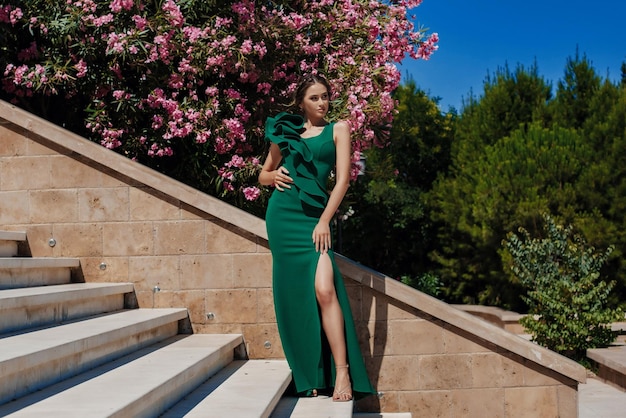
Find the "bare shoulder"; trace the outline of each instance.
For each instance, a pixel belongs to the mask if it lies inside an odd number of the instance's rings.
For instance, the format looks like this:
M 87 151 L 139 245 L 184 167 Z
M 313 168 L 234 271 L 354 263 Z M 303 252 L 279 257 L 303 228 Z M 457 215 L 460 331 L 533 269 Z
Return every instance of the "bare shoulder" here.
M 347 121 L 344 120 L 340 120 L 334 124 L 334 134 L 335 140 L 343 138 L 350 138 L 350 126 Z

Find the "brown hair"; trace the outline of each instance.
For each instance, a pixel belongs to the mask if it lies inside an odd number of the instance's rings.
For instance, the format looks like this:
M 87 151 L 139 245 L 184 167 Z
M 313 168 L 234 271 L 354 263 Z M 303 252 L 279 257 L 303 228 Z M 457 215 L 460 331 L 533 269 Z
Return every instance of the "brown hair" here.
M 319 83 L 325 86 L 327 90 L 329 97 L 331 97 L 331 87 L 329 83 L 322 75 L 311 74 L 306 76 L 302 77 L 294 93 L 293 103 L 293 107 L 298 110 L 300 105 L 304 99 L 305 93 L 308 88 L 314 84 Z

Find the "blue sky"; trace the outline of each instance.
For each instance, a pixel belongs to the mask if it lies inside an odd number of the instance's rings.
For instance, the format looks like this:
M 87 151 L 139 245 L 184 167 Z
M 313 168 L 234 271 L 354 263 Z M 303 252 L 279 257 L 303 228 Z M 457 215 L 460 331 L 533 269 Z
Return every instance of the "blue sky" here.
M 619 80 L 621 63 L 626 61 L 626 0 L 598 0 L 592 1 L 570 0 L 424 0 L 420 6 L 413 10 L 417 24 L 439 34 L 439 50 L 427 61 L 406 59 L 400 67 L 404 81 L 409 73 L 421 88 L 429 93 L 431 97 L 441 97 L 440 106 L 445 112 L 450 105 L 460 110 L 463 97 L 467 98 L 471 90 L 477 96 L 482 95 L 484 78 L 506 64 L 513 70 L 519 63 L 528 69 L 536 60 L 540 75 L 553 84 L 553 93 L 558 80 L 563 76 L 567 58 L 575 56 L 577 47 L 581 55 L 585 54 L 598 74 L 604 77 L 608 75 L 613 82 Z

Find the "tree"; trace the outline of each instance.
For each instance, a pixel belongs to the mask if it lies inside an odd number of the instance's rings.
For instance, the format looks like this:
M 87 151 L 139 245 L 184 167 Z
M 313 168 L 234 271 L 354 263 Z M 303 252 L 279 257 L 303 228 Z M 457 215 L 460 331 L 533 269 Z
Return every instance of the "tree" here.
M 511 189 L 492 189 L 493 184 L 501 182 L 499 167 L 514 163 L 519 157 L 505 150 L 513 150 L 517 145 L 515 141 L 508 141 L 505 145 L 500 142 L 515 132 L 517 142 L 542 117 L 546 104 L 551 97 L 550 86 L 539 74 L 536 65 L 528 71 L 519 65 L 513 73 L 506 67 L 485 81 L 483 96 L 478 99 L 472 98 L 462 111 L 457 123 L 452 147 L 451 168 L 436 181 L 428 200 L 432 207 L 432 221 L 440 226 L 436 246 L 429 255 L 437 265 L 436 274 L 441 277 L 445 285 L 445 298 L 451 302 L 480 303 L 513 307 L 519 304 L 519 298 L 515 296 L 515 289 L 506 284 L 497 250 L 506 230 L 503 217 L 514 211 L 512 202 L 520 202 Z M 497 186 L 506 187 L 504 180 Z M 498 155 L 501 151 L 508 154 L 504 156 Z M 533 128 L 540 131 L 541 125 Z
M 403 276 L 417 277 L 426 274 L 430 268 L 427 254 L 434 241 L 434 227 L 429 220 L 429 204 L 424 198 L 440 172 L 448 169 L 455 113 L 442 114 L 435 99 L 430 99 L 425 92 L 417 88 L 412 79 L 394 91 L 394 99 L 398 101 L 398 111 L 391 130 L 388 147 L 382 148 L 372 148 L 366 152 L 366 171 L 351 189 L 347 202 L 354 214 L 343 222 L 343 246 L 341 250 L 347 255 L 393 277 L 399 278 Z
M 592 100 L 601 85 L 601 79 L 596 73 L 591 63 L 583 53 L 582 58 L 576 50 L 576 56 L 568 58 L 563 79 L 558 82 L 556 94 L 552 109 L 554 116 L 555 123 L 561 126 L 572 128 L 581 128 L 593 110 L 591 106 Z
M 377 142 L 376 131 L 391 122 L 394 105 L 391 94 L 401 80 L 395 64 L 408 56 L 427 59 L 436 48 L 437 34 L 428 36 L 416 29 L 406 14 L 422 1 L 275 1 L 258 4 L 251 0 L 230 1 L 174 0 L 143 2 L 128 0 L 71 0 L 59 2 L 10 0 L 0 7 L 0 30 L 3 97 L 121 153 L 214 194 L 239 193 L 241 206 L 258 198 L 262 192 L 255 186 L 256 176 L 265 147 L 262 135 L 264 118 L 284 108 L 300 74 L 323 72 L 335 88 L 331 117 L 349 119 L 354 133 L 355 161 L 362 151 Z

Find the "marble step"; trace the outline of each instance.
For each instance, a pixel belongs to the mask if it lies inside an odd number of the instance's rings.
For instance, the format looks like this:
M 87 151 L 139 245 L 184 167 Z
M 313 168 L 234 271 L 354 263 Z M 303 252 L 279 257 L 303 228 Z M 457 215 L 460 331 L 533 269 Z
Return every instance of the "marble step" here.
M 161 416 L 161 418 L 188 418 L 255 417 L 264 418 L 269 417 L 271 412 L 278 403 L 285 390 L 291 381 L 291 372 L 286 360 L 249 360 L 247 361 L 236 361 L 230 364 Z
M 188 319 L 187 309 L 134 309 L 88 318 L 83 320 L 6 336 L 0 339 L 0 382 L 0 403 L 6 402 L 63 380 L 144 347 L 178 334 L 180 321 Z
M 208 378 L 233 361 L 235 349 L 243 343 L 242 335 L 235 334 L 229 335 L 221 334 L 198 334 L 194 335 L 178 335 L 91 370 L 60 383 L 0 407 L 0 416 L 17 417 L 75 418 L 117 417 L 157 417 Z
M 18 253 L 18 243 L 21 242 L 26 241 L 26 233 L 24 232 L 0 231 L 0 257 L 15 257 Z
M 124 309 L 125 295 L 134 291 L 133 285 L 129 283 L 71 283 L 67 284 L 20 288 L 0 290 L 0 334 L 20 329 L 24 329 L 76 319 L 87 316 L 120 310 Z
M 0 289 L 64 284 L 71 282 L 71 270 L 80 267 L 80 261 L 76 258 L 52 258 L 0 257 Z
M 320 396 L 315 397 L 303 397 L 299 398 L 293 397 L 283 397 L 277 407 L 271 415 L 271 418 L 317 418 L 321 417 L 328 418 L 349 418 L 353 416 L 354 401 L 342 402 L 334 402 L 330 396 Z

